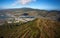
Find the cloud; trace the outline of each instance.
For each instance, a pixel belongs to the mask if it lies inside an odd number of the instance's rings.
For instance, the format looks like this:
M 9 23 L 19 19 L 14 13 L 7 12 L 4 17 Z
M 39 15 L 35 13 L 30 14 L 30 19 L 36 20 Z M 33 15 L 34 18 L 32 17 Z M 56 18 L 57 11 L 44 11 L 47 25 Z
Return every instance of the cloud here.
M 23 5 L 27 4 L 31 2 L 35 2 L 35 0 L 19 0 L 22 5 Z
M 14 6 L 18 4 L 25 5 L 32 2 L 36 2 L 36 0 L 16 0 L 16 2 L 12 4 Z
M 19 2 L 16 2 L 12 3 L 12 6 L 16 6 L 18 3 Z

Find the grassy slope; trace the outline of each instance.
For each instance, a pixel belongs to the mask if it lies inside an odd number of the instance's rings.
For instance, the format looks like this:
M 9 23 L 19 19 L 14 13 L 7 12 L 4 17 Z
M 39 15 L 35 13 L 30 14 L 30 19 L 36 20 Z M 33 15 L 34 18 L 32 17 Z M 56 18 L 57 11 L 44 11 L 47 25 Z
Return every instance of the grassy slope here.
M 5 24 L 2 26 L 0 26 L 0 37 L 3 38 L 1 37 L 8 38 L 60 38 L 60 22 L 58 22 L 47 19 L 37 18 L 39 19 L 36 19 L 30 22 L 21 24 L 20 23 L 16 24 Z

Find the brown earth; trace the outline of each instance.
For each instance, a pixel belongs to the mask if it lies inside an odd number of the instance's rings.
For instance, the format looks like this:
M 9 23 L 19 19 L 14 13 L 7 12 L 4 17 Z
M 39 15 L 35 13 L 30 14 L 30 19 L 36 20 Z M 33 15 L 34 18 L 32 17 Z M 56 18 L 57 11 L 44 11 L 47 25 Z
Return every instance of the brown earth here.
M 18 25 L 14 24 L 6 24 L 2 26 L 0 26 L 0 38 L 60 38 L 60 22 L 51 20 L 49 19 L 38 18 L 34 20 L 26 23 L 21 23 L 23 24 L 19 23 Z

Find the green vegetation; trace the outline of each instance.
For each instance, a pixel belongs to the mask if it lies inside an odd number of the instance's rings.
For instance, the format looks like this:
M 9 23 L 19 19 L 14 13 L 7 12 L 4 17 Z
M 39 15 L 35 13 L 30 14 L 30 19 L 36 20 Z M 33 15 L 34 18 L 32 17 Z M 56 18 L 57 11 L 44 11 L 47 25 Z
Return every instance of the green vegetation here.
M 0 38 L 60 38 L 60 22 L 55 21 L 48 19 L 37 18 L 36 20 L 35 18 L 35 20 L 24 23 L 18 22 L 20 23 L 14 23 L 8 24 L 6 21 L 4 25 L 0 26 Z

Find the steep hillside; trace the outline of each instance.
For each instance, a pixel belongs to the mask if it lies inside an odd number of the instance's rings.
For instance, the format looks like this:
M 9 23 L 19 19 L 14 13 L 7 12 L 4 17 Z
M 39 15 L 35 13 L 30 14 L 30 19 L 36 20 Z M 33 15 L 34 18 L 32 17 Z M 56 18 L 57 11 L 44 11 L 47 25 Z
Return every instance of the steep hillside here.
M 0 26 L 0 38 L 60 38 L 60 22 L 55 21 L 48 19 L 38 18 L 34 20 L 26 23 L 20 23 L 22 22 L 14 24 L 12 23 L 13 24 L 8 24 L 6 21 L 5 24 L 2 26 Z

